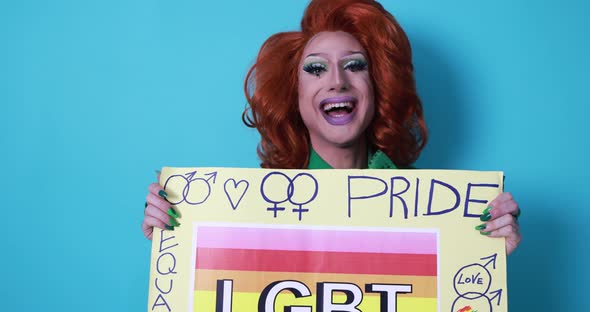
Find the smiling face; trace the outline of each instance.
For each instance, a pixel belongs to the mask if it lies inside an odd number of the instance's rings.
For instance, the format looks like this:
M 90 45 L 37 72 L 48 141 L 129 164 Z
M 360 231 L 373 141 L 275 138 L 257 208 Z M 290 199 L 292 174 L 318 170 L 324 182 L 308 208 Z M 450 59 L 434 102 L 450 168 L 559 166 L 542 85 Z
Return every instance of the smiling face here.
M 309 132 L 312 146 L 315 150 L 333 147 L 354 147 L 364 143 L 365 138 L 364 134 L 374 115 L 374 91 L 368 69 L 368 60 L 366 52 L 359 42 L 350 33 L 338 32 L 320 32 L 309 41 L 304 49 L 302 58 L 300 62 L 298 92 L 299 96 L 299 108 L 301 116 Z

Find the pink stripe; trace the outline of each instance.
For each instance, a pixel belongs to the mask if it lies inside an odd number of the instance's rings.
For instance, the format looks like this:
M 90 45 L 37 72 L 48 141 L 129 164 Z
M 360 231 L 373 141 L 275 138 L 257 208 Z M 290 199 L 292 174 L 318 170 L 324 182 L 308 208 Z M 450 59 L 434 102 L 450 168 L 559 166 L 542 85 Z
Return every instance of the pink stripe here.
M 261 228 L 199 226 L 197 233 L 197 248 L 219 248 L 242 249 L 273 250 L 322 251 L 349 252 L 392 253 L 415 254 L 437 254 L 437 233 L 410 232 L 362 231 L 291 229 Z

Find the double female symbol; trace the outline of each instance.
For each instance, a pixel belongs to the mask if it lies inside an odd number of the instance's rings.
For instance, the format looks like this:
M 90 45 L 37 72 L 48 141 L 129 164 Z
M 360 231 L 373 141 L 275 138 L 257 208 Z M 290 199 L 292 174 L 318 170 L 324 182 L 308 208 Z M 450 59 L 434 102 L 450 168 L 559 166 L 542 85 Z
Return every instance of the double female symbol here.
M 315 199 L 318 193 L 318 182 L 310 173 L 299 173 L 292 178 L 281 172 L 275 171 L 266 175 L 261 182 L 260 193 L 266 202 L 273 204 L 273 206 L 266 209 L 273 212 L 273 217 L 276 218 L 279 211 L 283 211 L 287 209 L 278 205 L 288 201 L 298 207 L 291 210 L 295 213 L 298 213 L 298 217 L 301 222 L 302 214 L 310 210 L 302 207 Z M 296 196 L 296 189 L 302 190 L 297 194 L 304 194 L 300 196 Z M 286 187 L 286 191 L 282 190 Z M 308 188 L 311 186 L 311 190 Z

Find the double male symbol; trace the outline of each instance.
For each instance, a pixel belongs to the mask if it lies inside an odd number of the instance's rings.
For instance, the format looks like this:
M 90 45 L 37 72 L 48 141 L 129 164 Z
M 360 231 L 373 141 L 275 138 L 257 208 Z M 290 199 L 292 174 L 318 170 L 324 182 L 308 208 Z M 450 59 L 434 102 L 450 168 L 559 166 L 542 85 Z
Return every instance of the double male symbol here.
M 203 174 L 209 178 L 204 178 L 196 177 L 197 170 L 182 175 L 178 174 L 172 175 L 167 179 L 164 185 L 164 191 L 171 185 L 178 186 L 184 185 L 181 194 L 169 194 L 168 200 L 172 205 L 176 205 L 185 202 L 190 205 L 198 205 L 204 203 L 209 197 L 211 193 L 211 187 L 210 182 L 215 183 L 217 172 Z

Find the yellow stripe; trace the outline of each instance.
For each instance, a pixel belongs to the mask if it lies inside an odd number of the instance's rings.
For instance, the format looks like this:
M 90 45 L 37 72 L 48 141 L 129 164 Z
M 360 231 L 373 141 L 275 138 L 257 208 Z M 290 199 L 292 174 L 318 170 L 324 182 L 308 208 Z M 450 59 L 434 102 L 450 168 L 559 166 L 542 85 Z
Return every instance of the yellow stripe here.
M 211 270 L 204 270 L 198 269 L 195 274 L 195 290 L 207 290 L 212 291 L 216 289 L 216 281 L 219 279 L 230 279 L 234 281 L 233 287 L 235 292 L 249 292 L 253 293 L 260 292 L 268 285 L 276 281 L 284 280 L 290 278 L 295 279 L 309 286 L 311 291 L 315 292 L 316 283 L 323 281 L 354 283 L 364 290 L 364 284 L 373 283 L 400 284 L 411 284 L 413 290 L 409 297 L 437 297 L 437 278 L 434 276 L 414 276 L 370 275 L 340 274 L 293 273 L 273 272 L 235 271 Z
M 437 312 L 437 298 L 408 297 L 400 294 L 397 300 L 397 312 Z M 239 293 L 233 292 L 232 312 L 251 312 L 257 310 L 260 293 Z M 315 306 L 316 295 L 302 298 L 294 298 L 293 294 L 285 293 L 281 293 L 277 298 L 275 305 L 275 311 L 284 311 L 283 307 L 291 305 L 305 305 L 313 307 L 313 311 L 318 310 Z M 193 304 L 193 311 L 198 312 L 211 312 L 215 311 L 215 301 L 216 297 L 214 291 L 196 291 Z M 364 296 L 359 308 L 362 311 L 368 312 L 379 311 L 380 305 L 380 297 L 376 296 Z M 344 302 L 346 297 L 341 295 L 336 295 L 334 298 L 335 302 Z

